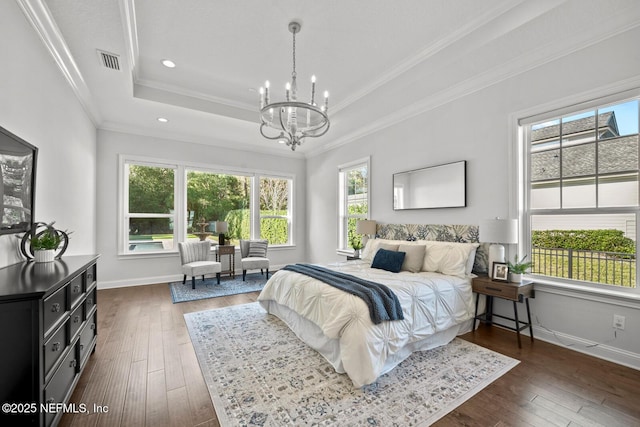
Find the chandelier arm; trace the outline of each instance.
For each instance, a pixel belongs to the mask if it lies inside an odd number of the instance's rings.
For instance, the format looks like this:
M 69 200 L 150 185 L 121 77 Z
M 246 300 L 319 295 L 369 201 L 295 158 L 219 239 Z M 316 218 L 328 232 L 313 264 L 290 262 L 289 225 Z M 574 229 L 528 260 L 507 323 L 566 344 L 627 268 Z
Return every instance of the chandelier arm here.
M 263 129 L 265 126 L 269 128 L 268 124 L 267 124 L 263 122 L 260 127 L 260 132 L 264 138 L 271 140 L 282 140 L 284 139 L 285 141 L 289 140 L 288 136 L 283 134 L 279 134 L 278 136 L 270 136 L 266 134 L 265 133 Z

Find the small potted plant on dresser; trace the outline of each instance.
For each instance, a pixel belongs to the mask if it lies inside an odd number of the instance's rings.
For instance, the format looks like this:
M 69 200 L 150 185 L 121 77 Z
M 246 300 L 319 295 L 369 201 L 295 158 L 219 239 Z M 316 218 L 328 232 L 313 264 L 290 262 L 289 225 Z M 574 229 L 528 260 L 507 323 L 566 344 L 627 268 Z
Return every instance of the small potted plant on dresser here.
M 27 259 L 32 259 L 38 263 L 51 262 L 55 259 L 61 257 L 66 250 L 68 245 L 68 232 L 57 229 L 53 227 L 53 222 L 48 224 L 39 222 L 34 224 L 34 229 L 23 236 L 21 240 L 20 249 L 22 253 Z
M 509 274 L 509 281 L 516 283 L 522 283 L 522 275 L 526 273 L 533 264 L 532 262 L 525 262 L 526 256 L 525 254 L 519 261 L 517 253 L 514 257 L 513 262 L 508 262 Z

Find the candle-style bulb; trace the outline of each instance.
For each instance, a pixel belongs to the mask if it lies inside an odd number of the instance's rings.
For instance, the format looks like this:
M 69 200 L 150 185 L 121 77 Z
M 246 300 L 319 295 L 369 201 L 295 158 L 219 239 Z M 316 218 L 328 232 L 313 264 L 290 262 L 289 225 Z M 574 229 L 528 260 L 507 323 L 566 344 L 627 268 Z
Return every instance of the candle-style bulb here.
M 311 99 L 310 103 L 311 105 L 315 105 L 315 90 L 316 76 L 314 75 L 312 75 L 311 80 L 312 85 L 311 88 Z

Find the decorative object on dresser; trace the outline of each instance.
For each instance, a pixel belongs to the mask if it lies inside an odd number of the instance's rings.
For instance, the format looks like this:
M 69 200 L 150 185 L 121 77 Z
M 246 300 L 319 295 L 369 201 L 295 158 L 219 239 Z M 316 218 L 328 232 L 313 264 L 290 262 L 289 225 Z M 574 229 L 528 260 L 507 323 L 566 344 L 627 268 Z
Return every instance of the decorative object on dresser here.
M 225 245 L 225 235 L 228 231 L 228 223 L 225 221 L 216 221 L 215 224 L 215 231 L 218 235 L 219 245 L 221 246 Z
M 68 236 L 69 232 L 58 230 L 52 226 L 55 222 L 48 223 L 39 222 L 34 224 L 32 230 L 27 232 L 21 237 L 20 248 L 21 253 L 28 259 L 33 259 L 37 262 L 50 262 L 62 256 L 65 252 L 68 246 L 69 237 Z
M 46 264 L 23 262 L 0 269 L 0 341 L 7 346 L 0 354 L 0 401 L 5 404 L 35 405 L 36 411 L 0 412 L 0 425 L 30 425 L 47 426 L 56 425 L 63 413 L 59 405 L 67 403 L 86 365 L 90 355 L 95 351 L 97 335 L 97 255 L 65 257 Z M 53 408 L 51 412 L 41 411 L 43 405 Z
M 357 220 L 356 223 L 356 234 L 362 235 L 362 246 L 360 247 L 366 246 L 367 242 L 373 234 L 374 238 L 376 234 L 376 221 L 372 220 Z
M 211 241 L 209 240 L 195 242 L 179 242 L 179 250 L 181 261 L 183 276 L 183 284 L 185 284 L 187 276 L 191 276 L 192 280 L 192 289 L 195 289 L 195 276 L 202 276 L 203 282 L 206 274 L 216 274 L 217 283 L 220 284 L 221 262 L 210 261 Z
M 521 344 L 520 331 L 527 328 L 529 329 L 531 341 L 533 341 L 533 332 L 529 304 L 529 298 L 535 298 L 534 283 L 530 281 L 521 283 L 516 283 L 500 282 L 492 279 L 486 276 L 480 276 L 472 279 L 472 289 L 476 294 L 474 322 L 479 320 L 488 324 L 494 324 L 516 332 L 517 336 L 518 347 L 521 348 Z M 514 318 L 511 318 L 493 313 L 493 297 L 513 301 Z M 525 302 L 527 315 L 527 322 L 523 322 L 519 320 L 517 306 L 518 302 Z M 479 296 L 484 294 L 487 298 L 486 311 L 484 314 L 478 315 Z M 515 327 L 496 322 L 493 317 L 504 319 L 515 323 Z
M 260 269 L 261 273 L 266 269 L 266 278 L 269 279 L 269 268 L 270 262 L 267 256 L 268 240 L 263 239 L 259 240 L 240 240 L 241 260 L 241 265 L 243 272 L 243 280 L 245 280 L 247 270 L 252 269 Z
M 480 242 L 492 243 L 489 249 L 489 265 L 491 268 L 489 271 L 489 276 L 492 277 L 494 262 L 505 263 L 505 247 L 501 244 L 514 244 L 518 243 L 518 222 L 514 219 L 506 219 L 497 218 L 493 219 L 485 220 L 480 221 L 479 232 L 479 238 Z
M 0 235 L 27 232 L 32 229 L 34 219 L 36 166 L 38 152 L 37 148 L 0 126 Z

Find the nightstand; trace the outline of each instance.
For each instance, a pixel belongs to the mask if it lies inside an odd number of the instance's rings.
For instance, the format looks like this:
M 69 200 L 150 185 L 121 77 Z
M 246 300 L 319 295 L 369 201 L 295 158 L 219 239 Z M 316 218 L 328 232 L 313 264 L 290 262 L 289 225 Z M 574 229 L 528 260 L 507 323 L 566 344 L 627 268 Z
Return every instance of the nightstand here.
M 522 348 L 521 344 L 520 331 L 529 327 L 531 342 L 534 339 L 531 321 L 529 302 L 529 298 L 535 298 L 535 293 L 533 288 L 534 282 L 530 281 L 525 281 L 522 283 L 515 283 L 495 281 L 490 278 L 485 276 L 472 278 L 472 290 L 477 294 L 476 298 L 474 322 L 474 331 L 475 329 L 475 319 L 490 324 L 495 324 L 514 331 L 517 333 L 518 348 Z M 494 297 L 513 301 L 514 317 L 512 318 L 499 315 L 493 313 L 493 301 Z M 524 302 L 526 307 L 528 323 L 520 321 L 518 317 L 517 303 L 522 303 Z M 487 296 L 487 301 L 485 314 L 478 315 L 478 302 L 481 294 Z M 493 317 L 496 317 L 515 322 L 515 328 L 494 321 Z
M 361 258 L 359 256 L 355 256 L 347 255 L 347 261 L 358 260 Z

